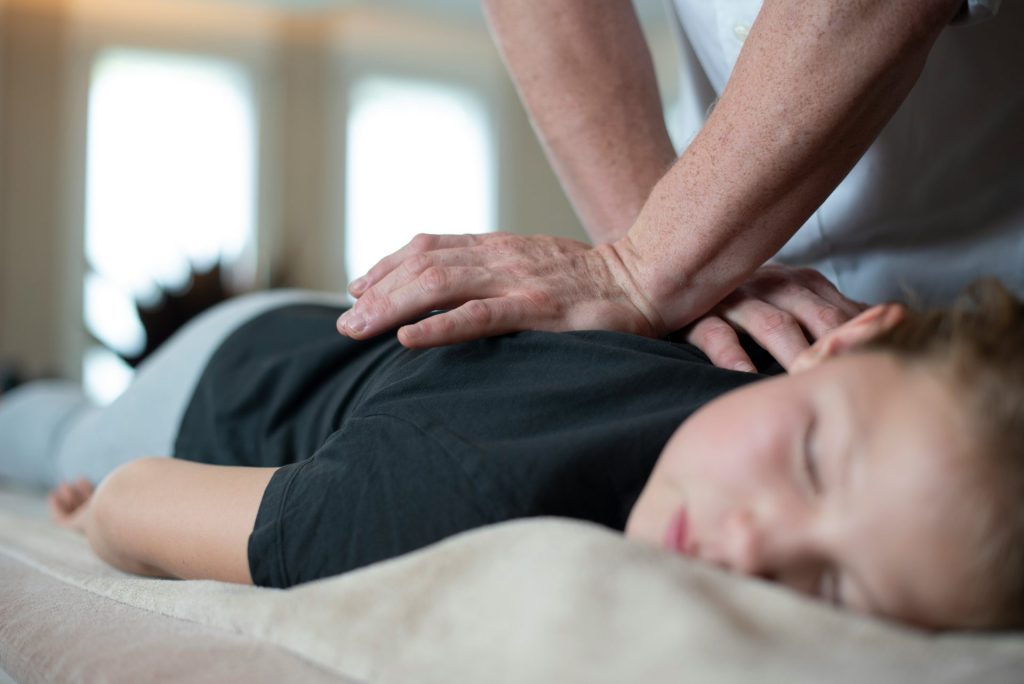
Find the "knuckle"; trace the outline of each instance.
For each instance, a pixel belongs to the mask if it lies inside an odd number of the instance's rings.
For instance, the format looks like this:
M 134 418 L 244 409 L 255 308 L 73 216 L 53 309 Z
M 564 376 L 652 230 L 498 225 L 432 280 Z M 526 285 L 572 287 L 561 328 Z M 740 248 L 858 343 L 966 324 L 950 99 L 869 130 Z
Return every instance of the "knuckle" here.
M 833 287 L 831 282 L 821 273 L 815 269 L 807 267 L 797 268 L 796 275 L 801 281 L 809 284 L 824 285 L 831 287 Z
M 787 308 L 794 310 L 802 306 L 816 306 L 820 305 L 821 299 L 814 291 L 804 283 L 790 282 L 779 291 L 778 301 L 783 301 L 787 303 Z
M 730 346 L 736 344 L 736 337 L 732 328 L 726 322 L 719 320 L 710 320 L 702 324 L 701 328 L 697 332 L 697 337 L 703 348 L 712 351 L 717 351 L 726 349 Z
M 427 270 L 432 264 L 432 259 L 426 254 L 422 253 L 418 253 L 405 260 L 404 267 L 407 273 L 413 277 Z
M 824 325 L 830 329 L 836 328 L 845 323 L 848 317 L 835 307 L 828 306 L 819 308 L 817 312 L 817 319 Z
M 365 315 L 374 308 L 376 303 L 380 298 L 375 288 L 371 288 L 358 298 L 353 308 L 354 309 Z
M 522 293 L 522 297 L 527 303 L 529 307 L 538 311 L 546 313 L 558 313 L 562 311 L 561 301 L 549 292 L 544 290 L 531 290 Z
M 784 311 L 776 310 L 762 315 L 758 320 L 758 326 L 763 333 L 768 336 L 772 336 L 780 334 L 798 325 L 794 316 Z
M 505 249 L 514 247 L 518 243 L 519 237 L 510 233 L 498 233 L 494 234 L 494 238 L 491 242 L 493 245 Z
M 783 301 L 790 302 L 807 297 L 807 288 L 801 284 L 790 280 L 783 280 L 772 286 L 773 302 Z
M 359 301 L 360 308 L 363 315 L 369 318 L 388 317 L 394 308 L 390 299 L 387 295 L 382 296 L 371 293 L 366 293 Z
M 397 308 L 394 302 L 390 296 L 386 296 L 379 298 L 374 307 L 375 312 L 377 317 L 390 318 L 395 314 Z
M 445 290 L 448 284 L 448 277 L 446 271 L 441 268 L 432 266 L 422 271 L 419 277 L 419 283 L 423 292 L 428 293 L 434 293 Z
M 770 268 L 766 267 L 756 272 L 752 280 L 756 281 L 759 288 L 768 289 L 774 289 L 786 286 L 790 281 L 785 272 L 775 267 Z
M 821 274 L 815 269 L 808 267 L 795 267 L 792 271 L 795 278 L 807 281 L 813 281 L 818 279 Z
M 464 314 L 466 318 L 470 323 L 481 326 L 487 326 L 492 322 L 493 318 L 491 308 L 484 302 L 480 300 L 471 300 L 464 305 Z
M 419 329 L 421 338 L 432 338 L 447 335 L 452 329 L 452 323 L 449 315 L 442 314 L 428 318 L 417 324 Z
M 431 250 L 437 243 L 437 236 L 431 234 L 419 233 L 413 237 L 409 244 L 415 251 L 422 252 Z

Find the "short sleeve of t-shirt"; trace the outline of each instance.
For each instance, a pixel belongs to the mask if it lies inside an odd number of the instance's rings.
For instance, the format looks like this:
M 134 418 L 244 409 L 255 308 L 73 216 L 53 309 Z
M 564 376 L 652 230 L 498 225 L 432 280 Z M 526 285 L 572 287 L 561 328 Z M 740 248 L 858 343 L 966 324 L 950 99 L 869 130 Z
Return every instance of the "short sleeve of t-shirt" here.
M 310 458 L 277 469 L 265 492 L 247 548 L 250 570 L 255 585 L 283 588 L 362 567 L 424 546 L 467 529 L 499 521 L 486 507 L 487 503 L 456 458 L 416 426 L 388 415 L 353 418 Z

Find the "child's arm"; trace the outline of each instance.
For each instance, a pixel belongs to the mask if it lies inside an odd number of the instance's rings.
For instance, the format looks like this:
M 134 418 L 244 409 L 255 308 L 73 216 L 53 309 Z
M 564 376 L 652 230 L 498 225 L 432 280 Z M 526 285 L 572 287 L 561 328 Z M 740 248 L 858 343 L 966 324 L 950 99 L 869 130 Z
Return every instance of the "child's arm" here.
M 119 467 L 104 479 L 91 497 L 78 522 L 99 558 L 124 571 L 151 576 L 187 579 L 210 579 L 251 584 L 247 551 L 248 541 L 265 488 L 276 468 L 264 468 L 209 465 L 169 458 L 144 458 Z

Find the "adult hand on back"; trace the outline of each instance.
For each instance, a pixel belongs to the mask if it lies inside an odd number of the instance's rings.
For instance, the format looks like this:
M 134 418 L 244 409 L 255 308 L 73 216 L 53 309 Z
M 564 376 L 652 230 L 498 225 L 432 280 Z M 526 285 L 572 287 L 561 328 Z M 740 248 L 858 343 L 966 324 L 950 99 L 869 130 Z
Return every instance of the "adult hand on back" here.
M 739 343 L 737 331 L 746 332 L 788 370 L 798 354 L 816 340 L 862 312 L 868 306 L 843 297 L 831 282 L 816 270 L 768 263 L 760 268 L 710 312 L 693 323 L 687 329 L 686 340 L 701 349 L 716 366 L 739 370 L 754 371 L 754 365 Z
M 349 287 L 358 302 L 337 321 L 340 333 L 360 340 L 372 337 L 437 308 L 451 310 L 398 329 L 400 343 L 415 348 L 437 346 L 522 330 L 559 331 L 589 329 L 611 330 L 657 337 L 669 332 L 654 307 L 637 287 L 628 263 L 636 263 L 635 255 L 623 254 L 623 242 L 592 247 L 581 242 L 545 236 L 523 236 L 499 233 L 483 235 L 419 235 L 406 246 L 382 260 Z M 761 267 L 712 310 L 689 325 L 685 339 L 702 350 L 716 366 L 732 369 L 755 370 L 751 361 L 740 345 L 736 332 L 745 332 L 788 369 L 798 354 L 818 338 L 861 312 L 867 306 L 845 298 L 822 274 L 810 269 L 771 264 Z
M 419 235 L 406 246 L 380 261 L 364 276 L 351 283 L 349 290 L 358 302 L 337 321 L 339 333 L 364 340 L 436 309 L 450 310 L 398 329 L 398 339 L 404 346 L 416 348 L 431 347 L 523 330 L 559 331 L 589 329 L 613 330 L 654 337 L 669 333 L 657 313 L 637 287 L 629 265 L 638 262 L 621 247 L 608 244 L 593 247 L 577 241 L 545 236 L 526 236 L 496 233 L 483 235 Z

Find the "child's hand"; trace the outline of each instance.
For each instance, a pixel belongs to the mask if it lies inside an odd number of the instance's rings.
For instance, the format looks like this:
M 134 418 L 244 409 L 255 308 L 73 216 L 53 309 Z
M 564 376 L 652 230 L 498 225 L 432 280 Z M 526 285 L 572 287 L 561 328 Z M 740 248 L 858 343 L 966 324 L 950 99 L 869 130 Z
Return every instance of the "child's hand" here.
M 60 484 L 48 494 L 48 504 L 52 518 L 56 524 L 85 534 L 84 519 L 88 511 L 89 505 L 94 489 L 94 485 L 82 477 L 72 482 L 65 482 Z

